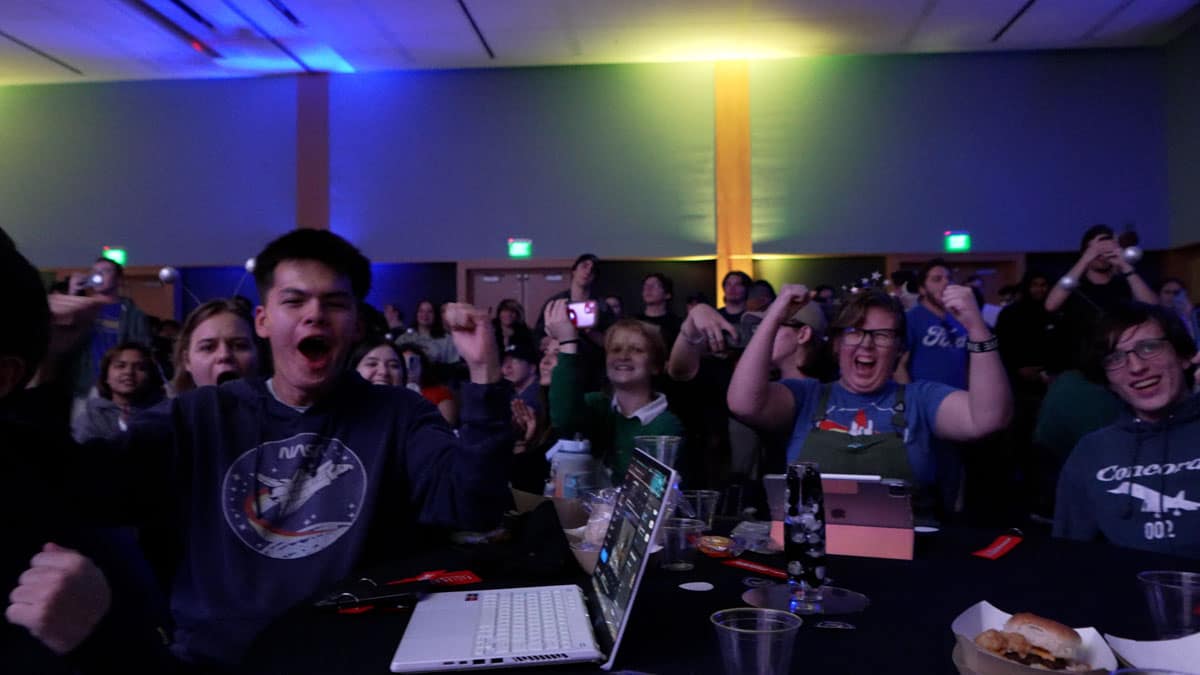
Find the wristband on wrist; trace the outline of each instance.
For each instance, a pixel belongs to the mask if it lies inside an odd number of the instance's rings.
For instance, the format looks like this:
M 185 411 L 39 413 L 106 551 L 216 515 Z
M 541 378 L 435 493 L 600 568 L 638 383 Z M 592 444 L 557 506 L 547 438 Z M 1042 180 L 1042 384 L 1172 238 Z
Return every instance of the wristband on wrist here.
M 1068 291 L 1073 290 L 1078 284 L 1077 280 L 1069 275 L 1064 275 L 1058 280 L 1057 285 Z
M 572 339 L 562 340 L 558 341 L 559 346 L 570 344 L 576 344 L 580 343 L 580 338 L 570 338 Z
M 680 332 L 686 342 L 691 345 L 699 345 L 703 343 L 706 339 L 702 332 L 698 337 L 694 339 L 688 336 L 686 332 Z
M 1131 268 L 1131 269 L 1125 272 L 1120 273 L 1120 277 L 1121 276 L 1125 278 L 1129 277 L 1137 273 L 1136 269 Z
M 997 337 L 993 335 L 986 340 L 977 342 L 968 340 L 966 346 L 967 351 L 971 353 L 982 353 L 994 351 L 998 349 L 999 342 Z

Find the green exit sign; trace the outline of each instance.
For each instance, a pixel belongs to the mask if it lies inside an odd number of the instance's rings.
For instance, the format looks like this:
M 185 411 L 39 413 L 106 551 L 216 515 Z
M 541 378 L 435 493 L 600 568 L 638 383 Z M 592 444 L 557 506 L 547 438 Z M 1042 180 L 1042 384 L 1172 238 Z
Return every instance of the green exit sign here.
M 127 261 L 127 254 L 125 249 L 116 247 L 104 246 L 101 253 L 101 257 L 102 257 L 124 267 Z
M 528 239 L 512 238 L 508 238 L 508 256 L 511 258 L 529 258 L 532 254 L 532 240 Z
M 964 253 L 971 251 L 971 238 L 970 234 L 966 232 L 946 231 L 944 234 L 944 251 L 948 253 Z

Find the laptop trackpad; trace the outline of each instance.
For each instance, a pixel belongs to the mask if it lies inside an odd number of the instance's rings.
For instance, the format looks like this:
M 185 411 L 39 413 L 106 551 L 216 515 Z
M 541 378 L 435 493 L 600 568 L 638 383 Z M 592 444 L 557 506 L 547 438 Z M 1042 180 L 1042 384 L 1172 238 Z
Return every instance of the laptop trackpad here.
M 474 628 L 478 618 L 465 616 L 461 607 L 438 601 L 443 599 L 434 595 L 422 600 L 418 605 L 404 633 L 399 647 L 406 659 L 419 660 L 427 657 L 436 658 L 447 655 L 464 656 L 472 653 L 474 644 Z M 442 594 L 446 600 L 452 595 L 459 601 L 455 605 L 465 604 L 462 593 Z

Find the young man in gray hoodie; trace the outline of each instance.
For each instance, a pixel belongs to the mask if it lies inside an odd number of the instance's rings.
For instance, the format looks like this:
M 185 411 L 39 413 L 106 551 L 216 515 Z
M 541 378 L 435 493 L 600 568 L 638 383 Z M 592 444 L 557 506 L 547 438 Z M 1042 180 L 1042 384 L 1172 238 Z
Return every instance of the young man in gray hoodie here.
M 1099 324 L 1089 375 L 1112 389 L 1126 406 L 1115 423 L 1083 437 L 1064 465 L 1058 482 L 1054 529 L 1055 536 L 1084 540 L 1102 537 L 1115 545 L 1200 559 L 1200 395 L 1192 395 L 1188 372 L 1197 351 L 1180 319 L 1159 306 L 1130 302 L 1111 309 Z

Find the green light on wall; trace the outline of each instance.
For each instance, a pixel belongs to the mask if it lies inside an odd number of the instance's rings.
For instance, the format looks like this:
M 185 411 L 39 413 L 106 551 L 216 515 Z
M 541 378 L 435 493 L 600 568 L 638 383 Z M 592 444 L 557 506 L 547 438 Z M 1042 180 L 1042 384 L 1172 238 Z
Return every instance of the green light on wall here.
M 947 253 L 965 253 L 971 251 L 971 237 L 969 233 L 963 232 L 946 231 L 944 234 L 944 251 Z
M 530 239 L 508 238 L 508 256 L 511 258 L 530 258 L 532 255 L 532 242 Z
M 127 254 L 126 249 L 114 247 L 104 246 L 100 256 L 124 267 L 127 261 Z

